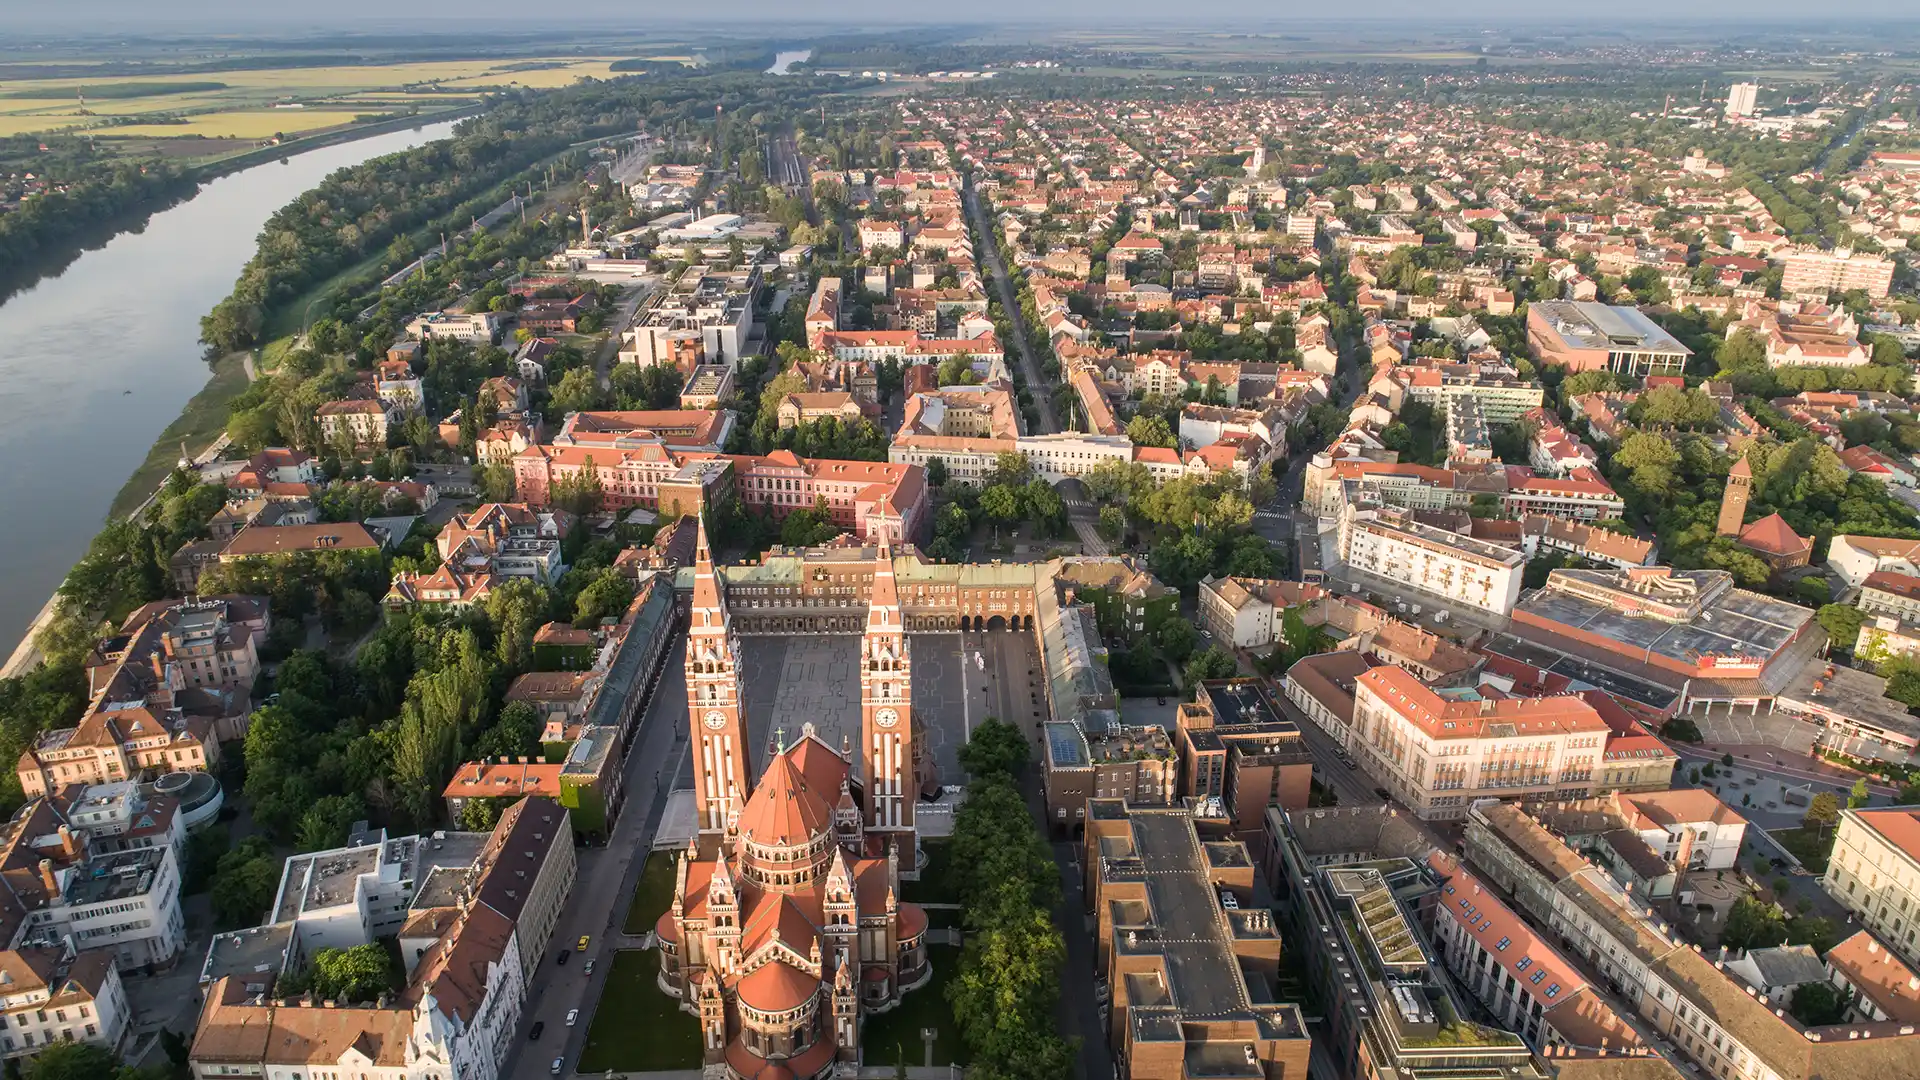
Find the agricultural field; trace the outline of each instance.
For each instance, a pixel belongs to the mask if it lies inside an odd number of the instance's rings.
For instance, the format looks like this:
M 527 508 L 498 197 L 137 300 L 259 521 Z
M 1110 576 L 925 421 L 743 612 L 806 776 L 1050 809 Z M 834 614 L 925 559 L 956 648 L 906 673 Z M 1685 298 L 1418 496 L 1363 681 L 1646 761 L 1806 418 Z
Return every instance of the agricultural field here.
M 427 113 L 468 105 L 481 93 L 513 87 L 558 88 L 585 78 L 609 78 L 614 58 L 485 59 L 232 71 L 192 77 L 161 74 L 102 79 L 7 79 L 0 68 L 0 136 L 59 131 L 115 139 L 191 138 L 253 140 L 313 133 L 352 124 L 358 116 L 416 110 Z

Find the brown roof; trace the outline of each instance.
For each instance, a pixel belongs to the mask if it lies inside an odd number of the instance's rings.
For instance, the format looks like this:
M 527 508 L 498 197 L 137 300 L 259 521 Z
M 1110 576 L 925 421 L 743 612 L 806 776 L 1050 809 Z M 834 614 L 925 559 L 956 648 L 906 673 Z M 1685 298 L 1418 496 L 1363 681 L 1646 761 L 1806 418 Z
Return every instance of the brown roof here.
M 1738 543 L 1761 553 L 1779 555 L 1791 555 L 1811 549 L 1811 541 L 1796 534 L 1778 513 L 1773 513 L 1748 525 L 1739 534 Z
M 1372 667 L 1370 661 L 1360 653 L 1353 651 L 1337 651 L 1302 658 L 1286 672 L 1286 679 L 1297 685 L 1343 722 L 1351 722 L 1354 705 L 1354 680 Z
M 1906 1024 L 1920 1023 L 1920 977 L 1866 930 L 1861 930 L 1830 949 L 1825 958 L 1827 963 L 1892 1020 Z
M 381 545 L 365 527 L 356 523 L 321 523 L 309 525 L 277 526 L 255 526 L 244 529 L 233 538 L 222 552 L 222 557 L 270 556 L 305 551 L 332 550 L 362 550 L 377 551 Z

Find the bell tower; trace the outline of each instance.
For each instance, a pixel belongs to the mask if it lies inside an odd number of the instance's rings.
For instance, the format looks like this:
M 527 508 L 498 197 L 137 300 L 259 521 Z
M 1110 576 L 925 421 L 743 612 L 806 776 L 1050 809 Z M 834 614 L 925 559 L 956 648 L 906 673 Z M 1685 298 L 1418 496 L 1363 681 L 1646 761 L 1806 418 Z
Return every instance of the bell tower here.
M 1752 469 L 1744 454 L 1731 468 L 1725 486 L 1719 513 L 1716 532 L 1720 536 L 1739 536 L 1744 526 L 1744 514 L 1749 499 L 1752 482 Z
M 738 642 L 734 637 L 722 590 L 712 562 L 703 519 L 698 524 L 695 577 L 685 663 L 694 764 L 698 822 L 701 832 L 724 833 L 730 820 L 745 806 L 753 774 L 750 761 Z
M 880 509 L 879 548 L 869 615 L 861 650 L 862 755 L 864 762 L 867 831 L 913 831 L 913 814 L 918 788 L 914 758 L 910 654 L 898 592 L 883 500 Z

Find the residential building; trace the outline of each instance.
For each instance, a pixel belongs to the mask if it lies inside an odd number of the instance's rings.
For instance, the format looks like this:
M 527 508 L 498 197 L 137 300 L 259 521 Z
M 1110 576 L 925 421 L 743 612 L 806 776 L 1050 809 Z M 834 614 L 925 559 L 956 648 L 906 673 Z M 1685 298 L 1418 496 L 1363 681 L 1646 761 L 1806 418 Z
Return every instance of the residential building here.
M 1758 84 L 1745 82 L 1731 84 L 1724 108 L 1724 115 L 1730 119 L 1749 117 L 1755 114 L 1757 97 L 1759 89 Z
M 1087 603 L 1094 607 L 1101 637 L 1112 645 L 1152 638 L 1166 621 L 1180 615 L 1179 591 L 1162 584 L 1149 570 L 1145 560 L 1133 555 L 1085 558 L 1065 562 L 1053 577 L 1054 586 L 1060 590 L 1062 606 Z
M 1869 1023 L 1893 1021 L 1907 1026 L 1920 1022 L 1920 976 L 1867 930 L 1859 930 L 1827 951 L 1825 960 L 1830 982 L 1849 999 L 1848 1016 L 1850 1021 Z
M 1180 1080 L 1197 1075 L 1252 1075 L 1298 1080 L 1307 1076 L 1312 1041 L 1297 1004 L 1277 1002 L 1273 981 L 1279 973 L 1283 945 L 1270 911 L 1255 903 L 1253 860 L 1243 843 L 1207 840 L 1197 829 L 1202 820 L 1186 807 L 1133 807 L 1124 798 L 1091 800 L 1085 841 L 1086 893 L 1097 922 L 1095 974 L 1110 994 L 1108 1036 L 1122 1080 Z
M 102 949 L 76 951 L 65 946 L 0 950 L 0 1053 L 9 1060 L 29 1058 L 57 1042 L 95 1043 L 117 1053 L 133 1015 L 112 953 Z
M 384 1080 L 496 1080 L 513 1045 L 532 967 L 542 962 L 576 870 L 571 832 L 563 809 L 546 799 L 525 799 L 506 809 L 491 833 L 438 832 L 432 837 L 388 838 L 378 831 L 364 844 L 291 858 L 268 925 L 215 936 L 201 973 L 205 997 L 188 1064 L 197 1080 L 246 1075 L 269 1077 L 376 1076 Z M 271 994 L 276 977 L 301 971 L 319 949 L 367 944 L 386 933 L 398 937 L 407 983 L 397 997 L 364 1004 L 275 999 Z
M 348 399 L 325 402 L 316 411 L 323 438 L 329 446 L 349 442 L 356 447 L 384 450 L 393 421 L 394 408 L 381 400 Z
M 1344 747 L 1350 744 L 1357 679 L 1375 666 L 1371 659 L 1355 649 L 1332 652 L 1303 657 L 1288 669 L 1282 681 L 1282 690 L 1287 700 L 1313 723 Z
M 1285 925 L 1285 939 L 1301 952 L 1308 979 L 1326 990 L 1323 1002 L 1325 1037 L 1318 1043 L 1337 1075 L 1362 1080 L 1447 1080 L 1464 1070 L 1525 1080 L 1546 1080 L 1543 1059 L 1515 1032 L 1475 1021 L 1475 1006 L 1463 996 L 1467 987 L 1444 974 L 1447 962 L 1422 926 L 1418 911 L 1447 899 L 1425 862 L 1428 852 L 1448 845 L 1407 815 L 1385 806 L 1268 812 L 1261 866 Z
M 1426 854 L 1425 864 L 1443 883 L 1432 909 L 1434 946 L 1450 969 L 1505 1028 L 1521 1036 L 1533 1049 L 1544 1051 L 1549 1047 L 1634 1056 L 1652 1053 L 1629 1023 L 1615 1013 L 1604 996 L 1545 936 L 1537 933 L 1453 855 L 1437 849 Z
M 1588 468 L 1577 469 L 1564 477 L 1544 477 L 1531 475 L 1531 469 L 1508 467 L 1508 489 L 1501 499 L 1503 507 L 1513 516 L 1542 515 L 1580 521 L 1593 521 L 1619 518 L 1625 510 L 1625 502 L 1596 471 Z
M 1567 371 L 1608 370 L 1638 377 L 1654 374 L 1681 374 L 1692 351 L 1634 307 L 1616 307 L 1589 301 L 1548 300 L 1530 304 L 1527 317 L 1529 345 L 1536 362 L 1561 367 Z
M 1829 251 L 1804 248 L 1787 251 L 1778 258 L 1783 268 L 1781 287 L 1783 295 L 1821 294 L 1862 290 L 1872 299 L 1884 299 L 1889 295 L 1895 266 L 1894 261 L 1888 257 L 1856 253 L 1851 248 L 1839 247 Z
M 1695 947 L 1679 942 L 1665 925 L 1620 889 L 1609 875 L 1574 852 L 1519 806 L 1490 801 L 1475 806 L 1466 829 L 1464 849 L 1476 872 L 1508 894 L 1538 929 L 1550 932 L 1619 998 L 1631 1005 L 1649 1029 L 1673 1043 L 1704 1075 L 1719 1080 L 1857 1075 L 1912 1075 L 1913 1034 L 1894 1025 L 1806 1028 L 1753 990 L 1741 985 Z
M 1636 536 L 1560 517 L 1545 515 L 1529 515 L 1522 520 L 1522 550 L 1530 560 L 1544 553 L 1564 553 L 1583 560 L 1625 569 L 1650 564 L 1653 560 L 1653 542 Z
M 849 425 L 859 422 L 864 418 L 863 408 L 850 392 L 843 391 L 788 394 L 779 404 L 777 412 L 779 428 L 786 429 L 830 418 Z
M 610 449 L 555 445 L 532 447 L 515 457 L 516 485 L 521 499 L 531 506 L 547 507 L 556 482 L 572 479 L 591 467 L 600 482 L 603 504 L 614 511 L 642 507 L 673 516 L 698 513 L 714 498 L 737 497 L 748 507 L 779 519 L 797 509 L 811 509 L 823 501 L 833 522 L 865 539 L 884 526 L 896 540 L 920 534 L 930 503 L 922 469 L 906 464 L 799 458 L 790 451 L 780 449 L 764 456 L 681 453 L 650 443 L 639 447 Z
M 470 512 L 454 514 L 434 540 L 444 566 L 457 568 L 465 574 L 489 574 L 504 578 L 523 577 L 550 586 L 566 571 L 562 558 L 562 543 L 575 523 L 571 515 L 558 509 L 532 507 L 524 503 L 485 503 Z
M 383 544 L 367 527 L 355 522 L 331 522 L 306 525 L 252 526 L 242 530 L 220 551 L 219 562 L 226 563 L 254 559 L 270 559 L 323 551 L 340 551 L 377 557 Z
M 430 338 L 446 338 L 470 343 L 491 345 L 498 341 L 500 330 L 500 316 L 492 312 L 467 313 L 463 312 L 440 311 L 424 313 L 411 320 L 404 329 L 411 338 L 423 341 Z
M 1826 566 L 1840 576 L 1849 587 L 1859 587 L 1874 573 L 1884 571 L 1907 576 L 1920 576 L 1920 540 L 1886 538 L 1842 534 L 1832 537 Z
M 1182 770 L 1175 742 L 1160 726 L 1123 726 L 1086 731 L 1072 722 L 1050 722 L 1045 725 L 1043 752 L 1044 793 L 1048 820 L 1070 834 L 1084 825 L 1088 800 L 1096 798 L 1124 798 L 1130 806 L 1173 806 L 1181 799 L 1180 779 Z
M 15 945 L 55 947 L 70 939 L 76 948 L 107 951 L 121 969 L 171 966 L 185 944 L 185 923 L 181 914 L 179 858 L 171 844 L 103 853 L 86 852 L 60 866 L 43 858 L 38 869 L 46 903 L 27 917 L 27 925 Z M 67 851 L 82 842 L 64 824 L 58 838 Z
M 1539 794 L 1583 795 L 1591 791 L 1608 729 L 1594 708 L 1572 694 L 1541 698 L 1488 697 L 1471 688 L 1433 690 L 1401 668 L 1380 665 L 1356 678 L 1352 724 L 1343 747 L 1369 774 L 1423 818 L 1460 819 L 1476 798 Z
M 1862 927 L 1911 963 L 1920 964 L 1920 807 L 1896 807 L 1884 809 L 1843 809 L 1822 883 L 1830 895 L 1858 919 Z
M 1000 454 L 1019 451 L 1019 432 L 1016 407 L 1010 385 L 998 383 L 958 387 L 946 387 L 910 395 L 906 403 L 901 424 L 889 445 L 889 462 L 927 467 L 935 458 L 943 462 L 951 479 L 982 487 L 995 468 Z
M 649 450 L 656 446 L 675 453 L 717 453 L 723 450 L 731 435 L 736 417 L 729 409 L 677 410 L 597 411 L 569 413 L 551 441 L 553 446 L 611 451 L 628 450 Z
M 1338 525 L 1338 549 L 1341 561 L 1354 570 L 1425 594 L 1502 615 L 1509 614 L 1519 597 L 1525 558 L 1519 551 L 1422 524 L 1409 511 L 1367 499 L 1345 506 Z
M 684 385 L 679 397 L 680 411 L 707 411 L 719 409 L 721 403 L 733 394 L 733 369 L 724 365 L 702 364 L 696 366 Z
M 1318 586 L 1296 582 L 1228 576 L 1203 580 L 1199 588 L 1198 605 L 1201 625 L 1216 641 L 1236 649 L 1263 649 L 1281 643 L 1283 615 L 1286 610 L 1318 599 L 1325 591 Z
M 1266 807 L 1277 805 L 1289 810 L 1306 808 L 1310 796 L 1312 759 L 1298 726 L 1283 715 L 1261 679 L 1227 679 L 1202 682 L 1194 702 L 1181 704 L 1176 713 L 1183 796 L 1218 799 L 1225 826 L 1243 837 L 1257 832 L 1263 825 Z
M 762 285 L 758 264 L 746 269 L 727 271 L 700 265 L 688 266 L 669 287 L 658 291 L 638 313 L 631 328 L 623 332 L 619 362 L 645 365 L 672 364 L 690 375 L 695 366 L 706 363 L 737 367 L 751 332 L 753 310 Z
M 376 370 L 375 389 L 377 398 L 390 409 L 401 416 L 417 414 L 422 411 L 425 402 L 423 382 L 413 371 L 409 362 L 404 359 L 389 359 L 381 362 Z

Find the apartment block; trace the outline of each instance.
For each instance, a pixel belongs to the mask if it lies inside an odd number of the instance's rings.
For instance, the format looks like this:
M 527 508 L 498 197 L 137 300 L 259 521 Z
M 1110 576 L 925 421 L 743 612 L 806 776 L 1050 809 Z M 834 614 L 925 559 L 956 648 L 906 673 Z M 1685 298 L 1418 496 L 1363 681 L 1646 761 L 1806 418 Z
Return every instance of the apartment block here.
M 1797 249 L 1786 252 L 1779 259 L 1783 269 L 1781 291 L 1786 294 L 1844 292 L 1859 289 L 1871 298 L 1880 299 L 1888 297 L 1895 267 L 1893 260 L 1885 257 L 1858 253 L 1843 247 L 1827 251 L 1816 249 Z
M 1502 615 L 1510 614 L 1520 595 L 1525 556 L 1516 550 L 1432 527 L 1416 520 L 1410 511 L 1365 499 L 1346 505 L 1338 524 L 1338 549 L 1341 560 L 1351 569 L 1404 586 L 1409 590 Z

